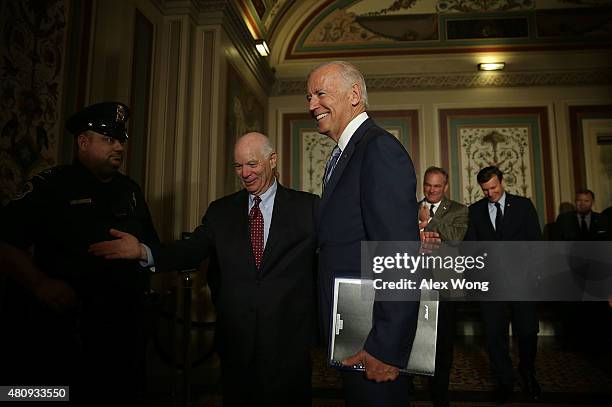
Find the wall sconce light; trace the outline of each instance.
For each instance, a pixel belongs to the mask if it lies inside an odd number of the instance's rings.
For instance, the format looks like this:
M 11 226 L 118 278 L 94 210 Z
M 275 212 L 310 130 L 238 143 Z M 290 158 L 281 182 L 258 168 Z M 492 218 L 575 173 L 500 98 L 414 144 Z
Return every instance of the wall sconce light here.
M 255 45 L 258 52 L 262 57 L 266 57 L 271 53 L 267 44 L 264 39 L 260 39 L 255 41 Z
M 500 71 L 504 69 L 505 67 L 505 63 L 503 62 L 497 62 L 493 63 L 479 63 L 477 68 L 481 71 Z

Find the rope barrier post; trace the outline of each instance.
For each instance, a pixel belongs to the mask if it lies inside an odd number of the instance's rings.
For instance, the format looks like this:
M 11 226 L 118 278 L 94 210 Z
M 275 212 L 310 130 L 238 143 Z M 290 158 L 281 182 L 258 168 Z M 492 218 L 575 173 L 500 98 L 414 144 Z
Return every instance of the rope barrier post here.
M 184 295 L 183 308 L 183 387 L 183 405 L 186 407 L 191 407 L 191 356 L 190 352 L 191 332 L 191 314 L 192 292 L 192 284 L 193 282 L 191 273 L 196 270 L 185 270 L 183 273 Z
M 197 271 L 196 269 L 180 270 L 183 275 L 183 330 L 182 334 L 183 360 L 183 381 L 182 385 L 183 401 L 183 407 L 190 407 L 192 403 L 191 400 L 191 357 L 190 353 L 191 331 L 191 314 L 192 292 L 193 281 L 192 280 L 192 273 Z M 181 240 L 187 240 L 192 237 L 192 233 L 188 232 L 181 232 Z

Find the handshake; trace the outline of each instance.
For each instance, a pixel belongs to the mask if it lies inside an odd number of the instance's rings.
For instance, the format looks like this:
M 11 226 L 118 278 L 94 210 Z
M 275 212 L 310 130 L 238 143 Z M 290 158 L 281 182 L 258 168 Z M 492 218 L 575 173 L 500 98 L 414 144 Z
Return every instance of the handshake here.
M 431 218 L 430 215 L 430 211 L 427 206 L 427 202 L 423 201 L 419 210 L 419 233 L 421 242 L 420 253 L 429 254 L 436 250 L 440 247 L 441 238 L 438 232 L 430 231 L 425 231 L 425 229 L 428 225 Z

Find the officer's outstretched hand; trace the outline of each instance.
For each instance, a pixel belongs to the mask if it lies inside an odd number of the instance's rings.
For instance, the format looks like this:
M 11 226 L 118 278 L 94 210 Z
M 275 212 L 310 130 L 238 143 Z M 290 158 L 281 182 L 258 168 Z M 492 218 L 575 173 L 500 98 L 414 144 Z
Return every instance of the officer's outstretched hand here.
M 104 257 L 106 259 L 134 259 L 147 260 L 147 256 L 146 251 L 134 235 L 114 229 L 110 229 L 109 234 L 119 239 L 100 242 L 90 245 L 88 252 L 96 256 Z
M 38 300 L 50 307 L 57 310 L 62 310 L 76 304 L 76 295 L 73 289 L 68 284 L 61 280 L 46 277 L 42 277 L 32 288 L 32 289 Z

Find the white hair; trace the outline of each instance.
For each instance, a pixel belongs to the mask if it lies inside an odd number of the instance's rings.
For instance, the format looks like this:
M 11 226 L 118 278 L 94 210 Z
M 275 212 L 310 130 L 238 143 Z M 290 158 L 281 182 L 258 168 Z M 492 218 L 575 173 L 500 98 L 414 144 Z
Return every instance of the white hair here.
M 361 89 L 361 99 L 366 109 L 368 108 L 368 101 L 367 90 L 365 80 L 362 74 L 355 65 L 345 61 L 331 61 L 322 63 L 314 67 L 310 72 L 308 76 L 310 77 L 312 73 L 322 68 L 329 66 L 338 66 L 340 69 L 340 74 L 344 81 L 345 85 L 349 88 L 354 84 L 358 84 Z
M 261 140 L 261 148 L 260 152 L 265 159 L 268 159 L 275 150 L 271 143 L 269 138 L 265 135 L 261 133 L 257 132 L 249 132 L 239 137 L 236 141 L 235 146 L 236 146 L 245 138 L 249 138 L 256 137 Z

